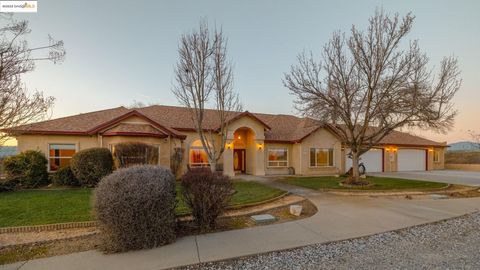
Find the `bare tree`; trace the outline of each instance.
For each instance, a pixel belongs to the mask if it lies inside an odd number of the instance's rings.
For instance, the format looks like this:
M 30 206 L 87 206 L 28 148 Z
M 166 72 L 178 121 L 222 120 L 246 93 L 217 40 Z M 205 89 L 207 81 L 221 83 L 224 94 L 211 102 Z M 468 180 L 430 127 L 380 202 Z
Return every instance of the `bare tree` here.
M 24 38 L 30 31 L 27 21 L 15 21 L 10 17 L 1 16 L 0 21 L 7 22 L 0 29 L 0 129 L 8 133 L 0 133 L 0 146 L 7 140 L 9 135 L 14 135 L 7 131 L 11 128 L 28 123 L 42 120 L 46 117 L 54 101 L 53 97 L 45 96 L 42 92 L 36 91 L 30 93 L 22 81 L 22 75 L 34 70 L 36 61 L 49 60 L 56 64 L 60 63 L 64 60 L 65 54 L 62 41 L 56 41 L 49 35 L 49 45 L 30 48 L 27 42 Z M 48 55 L 38 55 L 43 51 L 48 51 Z
M 469 130 L 467 131 L 471 137 L 473 141 L 472 145 L 473 145 L 475 149 L 479 150 L 480 148 L 480 134 L 473 130 Z
M 285 74 L 283 83 L 296 96 L 295 107 L 304 115 L 332 123 L 351 152 L 353 167 L 353 176 L 347 181 L 351 184 L 361 184 L 358 167 L 359 157 L 395 129 L 402 127 L 417 127 L 444 132 L 452 127 L 456 112 L 453 108 L 452 99 L 461 84 L 456 57 L 446 57 L 441 61 L 438 77 L 433 76 L 433 70 L 427 67 L 428 57 L 420 51 L 417 39 L 404 45 L 401 42 L 411 30 L 415 18 L 409 13 L 401 19 L 398 14 L 392 16 L 378 9 L 370 19 L 367 31 L 360 31 L 353 25 L 349 36 L 339 32 L 334 33 L 332 38 L 324 47 L 322 61 L 317 62 L 311 54 L 303 53 L 298 56 L 298 64 L 291 67 L 290 73 Z
M 190 109 L 191 117 L 209 160 L 211 170 L 215 172 L 218 161 L 224 152 L 227 135 L 227 125 L 234 112 L 242 109 L 238 95 L 233 89 L 233 81 L 232 64 L 227 58 L 227 40 L 224 36 L 222 30 L 215 29 L 211 34 L 206 21 L 201 21 L 198 29 L 191 33 L 182 35 L 178 50 L 180 56 L 175 69 L 176 83 L 173 88 L 173 92 L 180 103 Z M 209 104 L 215 110 L 211 115 L 215 118 L 206 120 L 206 111 Z

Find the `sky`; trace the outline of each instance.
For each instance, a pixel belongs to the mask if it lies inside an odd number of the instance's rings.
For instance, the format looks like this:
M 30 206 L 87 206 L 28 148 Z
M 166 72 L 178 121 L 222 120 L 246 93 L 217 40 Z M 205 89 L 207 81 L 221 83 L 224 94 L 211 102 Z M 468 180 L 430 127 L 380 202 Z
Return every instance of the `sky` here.
M 48 34 L 64 41 L 67 53 L 65 62 L 60 65 L 44 62 L 38 63 L 35 70 L 23 77 L 27 87 L 32 90 L 36 89 L 56 98 L 52 116 L 54 118 L 131 104 L 135 101 L 168 105 L 179 105 L 171 91 L 179 37 L 197 27 L 200 20 L 205 17 L 211 25 L 221 26 L 229 41 L 229 56 L 234 64 L 235 88 L 239 93 L 245 109 L 254 112 L 282 114 L 298 114 L 293 107 L 294 98 L 282 84 L 282 77 L 296 61 L 296 56 L 305 49 L 318 55 L 334 31 L 349 31 L 352 25 L 365 29 L 368 19 L 374 12 L 376 7 L 382 7 L 388 12 L 397 12 L 403 15 L 410 11 L 417 17 L 408 39 L 418 39 L 422 50 L 430 57 L 430 66 L 438 66 L 442 57 L 453 55 L 458 58 L 463 80 L 462 87 L 454 99 L 458 114 L 454 128 L 446 134 L 415 130 L 410 132 L 436 140 L 452 142 L 471 139 L 466 130 L 476 130 L 480 132 L 479 115 L 480 49 L 480 1 L 368 1 L 272 1 L 268 0 L 226 1 L 182 1 L 116 1 L 38 0 L 38 13 L 15 15 L 19 19 L 28 19 L 32 31 L 27 38 L 31 47 L 45 45 L 48 41 Z

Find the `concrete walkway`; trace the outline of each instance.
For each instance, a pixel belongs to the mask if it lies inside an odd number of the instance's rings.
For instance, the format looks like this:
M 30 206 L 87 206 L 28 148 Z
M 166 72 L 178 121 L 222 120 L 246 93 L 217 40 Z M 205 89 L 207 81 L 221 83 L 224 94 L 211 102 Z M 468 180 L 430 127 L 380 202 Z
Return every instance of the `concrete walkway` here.
M 285 188 L 293 192 L 307 197 L 318 207 L 318 213 L 309 218 L 291 222 L 181 238 L 173 244 L 159 248 L 111 255 L 104 255 L 97 251 L 89 251 L 54 257 L 38 259 L 22 263 L 0 266 L 0 269 L 38 269 L 80 269 L 84 270 L 91 269 L 162 269 L 210 261 L 221 260 L 260 253 L 364 236 L 450 218 L 480 210 L 480 198 L 435 200 L 431 199 L 417 200 L 412 200 L 384 197 L 339 196 L 321 193 L 306 189 L 294 187 L 269 180 L 260 180 L 269 185 Z

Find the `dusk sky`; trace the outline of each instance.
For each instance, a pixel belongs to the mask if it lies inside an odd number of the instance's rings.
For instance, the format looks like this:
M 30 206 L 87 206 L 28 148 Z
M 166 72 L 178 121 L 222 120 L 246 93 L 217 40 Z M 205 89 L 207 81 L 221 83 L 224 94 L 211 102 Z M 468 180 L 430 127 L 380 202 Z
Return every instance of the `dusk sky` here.
M 24 78 L 28 88 L 41 90 L 57 99 L 52 113 L 54 118 L 130 104 L 135 100 L 148 104 L 179 105 L 171 92 L 173 77 L 173 68 L 177 58 L 177 46 L 180 35 L 196 28 L 201 18 L 207 18 L 211 25 L 221 26 L 229 39 L 229 56 L 234 63 L 235 89 L 239 92 L 245 108 L 250 111 L 268 113 L 297 114 L 292 105 L 293 97 L 282 83 L 283 74 L 295 63 L 297 54 L 303 50 L 312 50 L 318 57 L 324 44 L 330 39 L 332 32 L 337 30 L 348 31 L 353 24 L 363 29 L 376 7 L 382 7 L 388 12 L 399 12 L 402 16 L 411 10 L 416 17 L 413 30 L 408 39 L 419 39 L 421 48 L 430 58 L 432 67 L 437 66 L 443 56 L 457 55 L 462 73 L 463 85 L 454 100 L 459 112 L 454 129 L 446 135 L 415 131 L 415 133 L 435 140 L 452 142 L 471 139 L 466 130 L 476 130 L 480 132 L 479 116 L 480 52 L 480 1 L 270 1 L 119 1 L 39 0 L 38 13 L 20 15 L 16 17 L 29 20 L 32 32 L 28 37 L 31 47 L 48 43 L 47 34 L 64 41 L 67 54 L 64 64 L 39 63 L 35 71 Z

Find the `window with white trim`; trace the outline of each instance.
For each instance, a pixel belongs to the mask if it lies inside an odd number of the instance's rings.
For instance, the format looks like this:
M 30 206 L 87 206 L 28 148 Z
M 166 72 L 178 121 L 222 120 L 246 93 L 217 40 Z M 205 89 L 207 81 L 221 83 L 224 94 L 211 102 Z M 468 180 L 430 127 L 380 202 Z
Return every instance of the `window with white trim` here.
M 76 152 L 76 145 L 74 144 L 49 144 L 49 171 L 55 171 L 62 167 L 68 166 L 70 163 L 71 159 Z
M 268 149 L 268 155 L 267 166 L 270 167 L 287 167 L 288 165 L 288 149 L 286 148 L 271 148 L 273 149 Z
M 330 167 L 334 166 L 333 148 L 310 148 L 310 167 Z
M 440 151 L 438 150 L 434 150 L 433 159 L 433 160 L 435 163 L 439 163 L 440 161 Z

